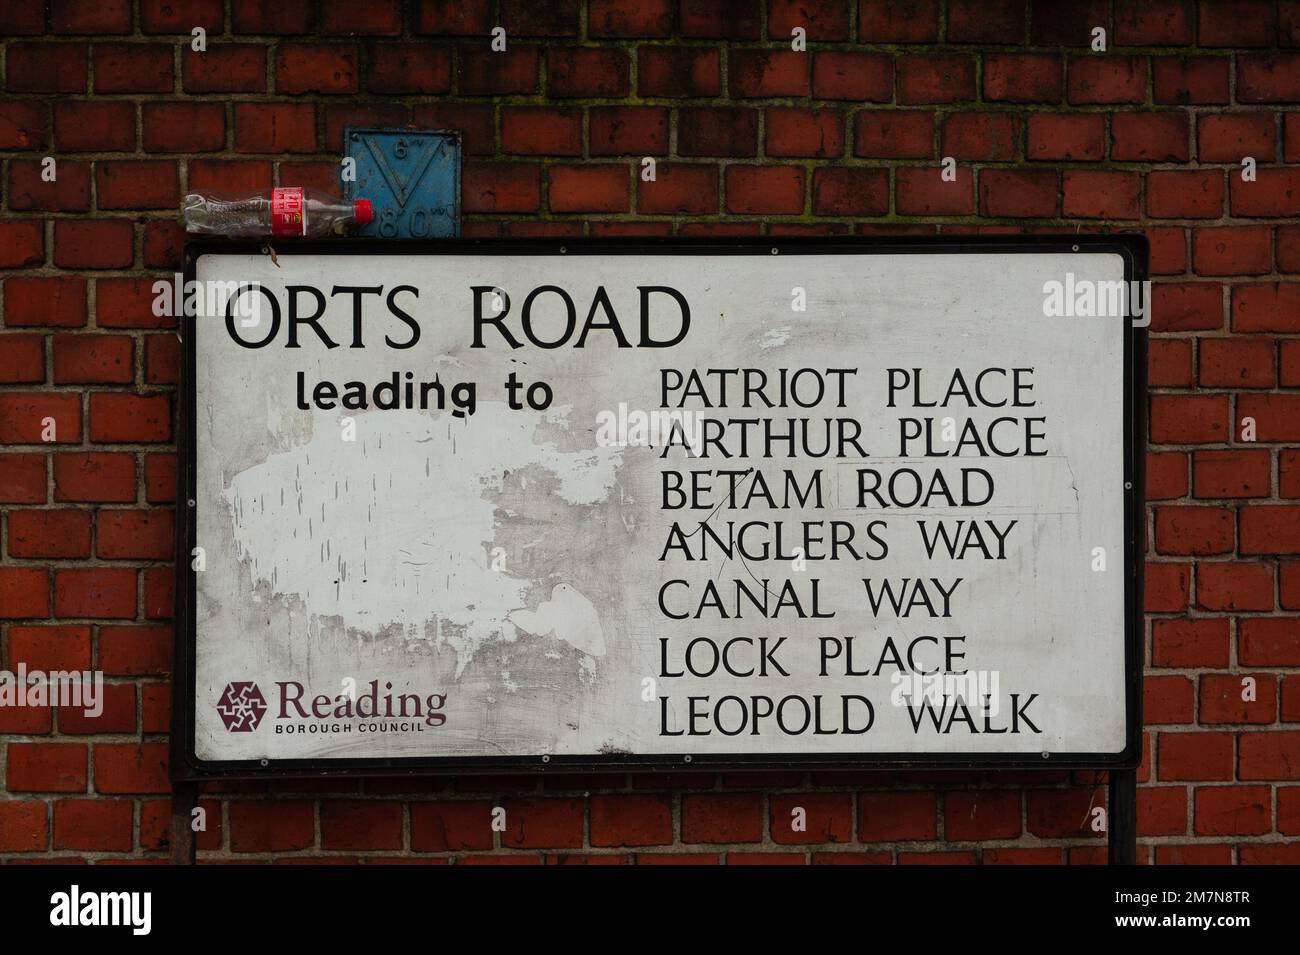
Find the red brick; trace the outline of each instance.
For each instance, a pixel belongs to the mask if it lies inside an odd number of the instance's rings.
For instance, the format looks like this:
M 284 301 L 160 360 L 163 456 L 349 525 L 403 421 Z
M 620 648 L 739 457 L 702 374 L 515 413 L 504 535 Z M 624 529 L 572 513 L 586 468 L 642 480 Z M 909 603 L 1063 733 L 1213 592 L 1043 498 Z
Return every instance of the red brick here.
M 1027 131 L 1028 140 L 1026 157 L 1032 160 L 1069 160 L 1086 161 L 1103 159 L 1105 151 L 1105 128 L 1103 115 L 1097 113 L 1074 115 L 1047 113 L 1034 113 L 1029 116 Z
M 844 115 L 839 109 L 808 109 L 793 107 L 774 107 L 766 110 L 766 155 L 770 157 L 797 157 L 840 158 L 844 151 Z
M 142 108 L 143 142 L 145 150 L 151 152 L 189 152 L 222 150 L 225 145 L 225 107 L 222 103 L 199 102 L 158 103 L 144 103 Z
M 316 149 L 315 114 L 314 107 L 309 104 L 270 104 L 236 103 L 234 107 L 235 147 L 237 152 L 254 153 L 309 152 Z
M 1192 343 L 1188 339 L 1168 338 L 1154 338 L 1148 341 L 1147 360 L 1147 382 L 1154 387 L 1190 387 L 1193 381 L 1192 372 Z
M 223 43 L 211 43 L 206 51 L 198 52 L 186 47 L 182 52 L 182 85 L 186 93 L 266 93 L 266 61 L 267 47 L 253 44 Z M 277 90 L 282 93 L 293 91 L 280 86 Z
M 672 796 L 665 794 L 593 794 L 590 798 L 590 840 L 592 846 L 640 846 L 672 844 L 674 830 Z
M 1249 666 L 1300 666 L 1300 617 L 1272 617 L 1267 618 L 1245 618 L 1238 621 L 1239 631 L 1239 657 L 1242 664 Z
M 129 799 L 59 799 L 55 804 L 55 841 L 52 848 L 78 848 L 93 852 L 129 852 L 134 842 L 133 822 L 134 810 Z
M 729 61 L 730 91 L 732 98 L 763 97 L 808 96 L 809 91 L 809 58 L 806 53 L 784 50 L 733 49 Z
M 476 163 L 465 163 L 462 176 L 462 198 L 465 212 L 536 212 L 540 202 L 539 167 L 533 164 L 515 163 Z
M 235 192 L 258 192 L 269 190 L 272 179 L 270 172 L 270 162 L 257 161 L 203 160 L 190 160 L 190 187 L 192 191 Z
M 6 89 L 10 92 L 81 93 L 87 91 L 88 49 L 85 43 L 23 42 L 8 43 L 6 59 Z
M 560 98 L 587 97 L 627 97 L 630 87 L 628 54 L 621 49 L 564 48 L 552 48 L 547 51 L 547 92 L 551 97 Z
M 124 676 L 157 675 L 170 673 L 172 657 L 172 633 L 170 627 L 148 626 L 101 626 L 99 633 L 97 666 L 109 675 Z
M 78 510 L 42 510 L 11 510 L 8 519 L 8 555 L 19 558 L 62 558 L 90 556 L 90 512 Z
M 1171 275 L 1178 275 L 1186 272 L 1188 259 L 1186 232 L 1182 227 L 1148 227 L 1144 231 L 1148 239 L 1150 252 L 1149 268 L 1152 276 Z
M 54 104 L 54 140 L 58 150 L 70 152 L 99 151 L 135 151 L 135 114 L 134 103 L 104 100 L 62 100 Z
M 1221 443 L 1226 440 L 1228 433 L 1228 397 L 1217 395 L 1179 396 L 1153 395 L 1151 401 L 1151 441 L 1157 444 Z
M 168 160 L 149 161 L 101 161 L 96 164 L 96 189 L 99 209 L 176 209 L 179 203 L 179 181 L 175 162 Z
M 919 111 L 889 110 L 876 111 L 864 110 L 856 114 L 855 121 L 854 155 L 875 158 L 931 158 L 934 154 L 934 123 L 932 114 Z
M 1173 499 L 1185 496 L 1188 491 L 1188 464 L 1187 455 L 1181 452 L 1170 452 L 1158 453 L 1148 452 L 1146 468 L 1146 496 L 1148 501 Z
M 762 796 L 757 793 L 704 793 L 683 795 L 681 811 L 681 841 L 685 844 L 709 843 L 714 844 L 752 843 L 761 841 L 763 835 Z
M 169 440 L 171 436 L 171 418 L 170 401 L 166 395 L 145 396 L 99 393 L 90 395 L 90 439 L 95 442 L 152 442 Z
M 1155 544 L 1158 553 L 1175 555 L 1227 553 L 1231 551 L 1234 539 L 1234 513 L 1228 508 L 1201 506 L 1163 506 L 1156 509 Z
M 735 214 L 800 214 L 804 206 L 804 171 L 800 167 L 731 165 L 726 168 L 726 211 Z
M 946 793 L 944 799 L 944 835 L 948 841 L 971 841 L 991 839 L 1015 839 L 1021 835 L 1021 811 L 1022 797 L 1020 791 L 1004 790 L 955 790 Z
M 1191 724 L 1195 714 L 1195 697 L 1191 681 L 1182 676 L 1159 676 L 1147 675 L 1143 682 L 1143 721 L 1146 726 L 1178 724 Z
M 939 0 L 860 0 L 858 37 L 861 42 L 906 43 L 921 43 L 937 40 L 939 27 Z
M 1256 732 L 1243 734 L 1240 741 L 1240 778 L 1244 780 L 1300 780 L 1300 731 L 1280 732 Z
M 979 176 L 980 210 L 982 215 L 996 217 L 1054 217 L 1057 213 L 1058 182 L 1056 172 L 1047 170 L 982 169 Z
M 1291 441 L 1300 440 L 1300 395 L 1293 394 L 1242 395 L 1237 399 L 1237 422 L 1246 417 L 1255 418 L 1257 439 L 1263 441 Z
M 1219 218 L 1222 214 L 1224 189 L 1222 171 L 1208 169 L 1204 170 L 1164 170 L 1152 171 L 1147 174 L 1147 211 L 1149 216 L 1156 218 Z
M 1111 158 L 1115 160 L 1149 162 L 1186 162 L 1190 156 L 1188 115 L 1180 111 L 1162 111 L 1158 112 L 1117 112 L 1111 116 L 1111 133 L 1112 137 Z
M 145 794 L 166 793 L 171 790 L 167 771 L 168 757 L 168 746 L 166 742 L 147 743 L 97 743 L 94 750 L 94 779 L 96 791 L 100 793 L 123 794 Z
M 0 443 L 18 444 L 23 443 L 78 443 L 81 439 L 81 404 L 79 395 L 66 393 L 44 393 L 0 392 Z M 53 442 L 46 442 L 46 428 L 51 421 Z
M 536 798 L 532 799 L 503 799 L 502 806 L 506 812 L 506 829 L 501 834 L 501 846 L 513 848 L 575 848 L 583 845 L 584 815 L 583 799 L 578 798 Z
M 54 278 L 41 278 L 11 277 L 4 281 L 5 305 L 5 324 L 10 327 L 80 327 L 86 324 L 86 282 L 84 278 L 67 276 Z
M 1152 299 L 1153 304 L 1151 331 L 1156 332 L 1213 330 L 1222 329 L 1224 320 L 1223 287 L 1215 283 L 1160 283 L 1153 286 Z
M 358 77 L 357 52 L 355 47 L 344 45 L 320 45 L 301 43 L 287 43 L 277 46 L 274 65 L 276 89 L 280 94 L 291 93 L 349 94 L 358 92 Z
M 230 848 L 235 853 L 272 852 L 290 852 L 313 847 L 315 842 L 313 805 L 310 801 L 295 799 L 231 800 L 228 808 L 230 827 Z
M 13 150 L 34 150 L 44 148 L 49 143 L 49 128 L 47 120 L 47 105 L 42 101 L 27 101 L 12 100 L 0 103 L 0 149 Z
M 1272 388 L 1275 383 L 1275 353 L 1272 339 L 1260 337 L 1222 339 L 1202 339 L 1199 347 L 1200 384 L 1206 387 L 1248 388 Z
M 1197 606 L 1202 609 L 1217 611 L 1270 611 L 1274 609 L 1274 585 L 1272 568 L 1269 564 L 1244 562 L 1208 562 L 1198 564 L 1196 570 Z
M 989 53 L 984 56 L 983 91 L 985 100 L 1028 103 L 1061 103 L 1062 69 L 1061 59 L 1056 55 L 1031 53 Z
M 1110 54 L 1099 56 L 1090 54 L 1074 58 L 1070 61 L 1067 78 L 1067 93 L 1069 102 L 1074 105 L 1122 103 L 1140 104 L 1145 100 L 1147 75 L 1145 58 Z
M 14 668 L 21 662 L 30 670 L 44 670 L 48 673 L 54 670 L 87 670 L 91 668 L 90 645 L 90 628 L 86 626 L 14 626 L 9 627 L 9 667 Z
M 11 743 L 7 746 L 7 767 L 6 788 L 10 792 L 85 792 L 87 788 L 87 749 L 85 745 L 68 743 Z
M 0 852 L 23 852 L 42 851 L 47 847 L 48 834 L 45 803 L 40 801 L 12 799 L 0 802 Z
M 1019 0 L 952 0 L 948 5 L 946 38 L 949 42 L 962 43 L 1019 43 L 1024 41 L 1024 3 Z
M 1233 216 L 1295 217 L 1300 214 L 1300 170 L 1288 169 L 1260 169 L 1254 182 L 1246 182 L 1236 175 L 1229 176 L 1230 205 Z
M 33 333 L 31 334 L 9 334 L 0 336 L 0 350 L 4 355 L 4 361 L 0 366 L 0 383 L 43 383 L 45 379 L 45 358 L 44 335 Z
M 1199 722 L 1204 725 L 1229 724 L 1267 724 L 1275 722 L 1277 710 L 1277 680 L 1272 674 L 1239 674 L 1205 674 L 1200 677 L 1199 710 Z M 1244 700 L 1247 678 L 1254 681 L 1254 700 Z
M 813 187 L 813 211 L 815 215 L 874 216 L 887 214 L 889 206 L 889 184 L 887 171 L 882 169 L 840 166 L 819 168 L 814 171 Z
M 326 799 L 321 804 L 321 848 L 402 848 L 402 804 L 371 799 Z
M 715 48 L 643 46 L 637 50 L 637 87 L 639 95 L 671 97 L 716 96 L 721 93 L 721 52 Z
M 94 83 L 95 93 L 171 93 L 174 87 L 173 49 L 170 45 L 135 43 L 95 43 L 93 47 Z
M 1271 236 L 1269 228 L 1253 226 L 1228 226 L 1196 229 L 1193 239 L 1193 262 L 1196 273 L 1200 275 L 1262 274 L 1270 271 L 1271 249 Z
M 1186 46 L 1192 43 L 1191 9 L 1188 0 L 1116 0 L 1114 44 L 1126 46 Z
M 588 35 L 595 37 L 661 37 L 671 35 L 675 4 L 667 0 L 592 0 L 588 6 Z
M 1198 4 L 1198 45 L 1204 47 L 1247 47 L 1270 46 L 1275 42 L 1276 28 L 1272 3 L 1255 0 L 1215 0 L 1211 2 L 1201 0 Z
M 525 155 L 576 156 L 581 155 L 581 110 L 572 108 L 524 107 L 505 107 L 502 111 L 502 146 L 504 152 Z
M 1236 59 L 1237 65 L 1237 99 L 1241 103 L 1300 102 L 1300 53 L 1271 53 L 1267 54 L 1238 54 Z
M 367 35 L 390 36 L 400 35 L 402 28 L 402 5 L 400 0 L 370 0 L 366 4 L 328 3 L 321 7 L 320 29 L 323 35 Z
M 1271 792 L 1267 786 L 1218 786 L 1196 788 L 1194 796 L 1195 834 L 1200 835 L 1257 835 L 1266 833 L 1270 830 Z
M 1228 663 L 1230 639 L 1228 621 L 1223 619 L 1153 620 L 1152 629 L 1152 665 L 1158 667 L 1226 667 Z
M 1068 217 L 1093 217 L 1109 219 L 1135 219 L 1140 217 L 1139 197 L 1141 190 L 1141 174 L 1130 172 L 1079 170 L 1066 170 L 1063 175 L 1063 214 Z
M 898 103 L 908 105 L 943 103 L 975 99 L 975 64 L 973 58 L 965 55 L 905 55 L 898 60 L 896 68 Z
M 131 222 L 124 220 L 60 220 L 55 223 L 54 238 L 54 264 L 61 268 L 105 269 L 112 268 L 130 268 L 134 258 L 134 235 Z
M 1179 612 L 1187 609 L 1190 581 L 1190 569 L 1188 565 L 1175 563 L 1153 563 L 1148 561 L 1146 565 L 1146 577 L 1144 589 L 1144 608 L 1148 613 L 1169 612 Z
M 127 453 L 78 453 L 60 453 L 54 456 L 54 500 L 62 502 L 133 502 L 136 498 L 136 469 L 134 455 Z
M 1163 732 L 1158 734 L 1158 773 L 1161 781 L 1198 781 L 1231 780 L 1233 776 L 1233 737 L 1231 733 L 1194 731 L 1190 732 Z
M 583 212 L 627 212 L 629 203 L 629 169 L 625 166 L 557 166 L 550 166 L 548 197 L 552 211 L 564 213 Z
M 1264 283 L 1258 284 L 1234 285 L 1232 291 L 1232 328 L 1234 332 L 1270 332 L 1293 333 L 1300 332 L 1300 283 Z
M 653 182 L 639 182 L 637 212 L 644 214 L 705 214 L 717 212 L 719 203 L 718 168 L 711 165 L 660 163 L 657 168 L 657 176 Z
M 1058 838 L 1082 838 L 1099 836 L 1090 828 L 1093 816 L 1092 809 L 1097 805 L 1104 805 L 1104 799 L 1099 803 L 1097 794 L 1087 789 L 1060 789 L 1046 790 L 1032 789 L 1026 792 L 1026 825 L 1028 832 L 1039 837 Z
M 853 795 L 849 793 L 806 793 L 774 795 L 770 796 L 770 833 L 773 842 L 783 845 L 846 843 L 852 841 L 853 817 Z
M 49 573 L 43 568 L 13 567 L 0 567 L 0 619 L 41 618 L 49 616 Z
M 1226 113 L 1201 115 L 1198 120 L 1198 155 L 1201 162 L 1218 162 L 1239 163 L 1242 158 L 1249 156 L 1260 162 L 1271 161 L 1274 157 L 1275 123 L 1272 113 L 1251 112 L 1238 114 Z
M 433 852 L 448 852 L 491 849 L 493 845 L 492 804 L 486 801 L 440 801 L 414 803 L 410 804 L 411 847 L 414 851 Z
M 53 370 L 55 383 L 129 383 L 133 378 L 133 340 L 128 336 L 106 335 L 58 334 L 53 339 Z
M 133 510 L 113 509 L 99 511 L 96 523 L 96 554 L 101 558 L 165 559 L 171 556 L 173 549 L 173 520 L 171 510 Z
M 41 265 L 44 260 L 44 232 L 43 223 L 38 220 L 22 220 L 10 219 L 0 222 L 0 269 L 18 269 Z
M 174 384 L 179 381 L 180 341 L 175 335 L 170 334 L 148 335 L 145 340 L 146 349 L 145 358 L 145 381 L 151 384 Z
M 285 35 L 309 32 L 313 20 L 311 0 L 235 0 L 232 4 L 232 33 Z M 436 32 L 423 28 L 431 19 L 425 12 L 438 9 L 433 4 L 421 4 L 420 32 Z M 451 13 L 465 16 L 472 8 L 472 4 L 459 4 Z M 480 32 L 486 33 L 486 28 Z
M 626 155 L 652 155 L 667 153 L 669 110 L 661 107 L 592 107 L 589 111 L 589 148 L 592 156 Z
M 458 52 L 458 90 L 465 95 L 490 95 L 529 94 L 537 91 L 540 58 L 537 47 L 510 45 L 505 52 L 494 52 L 487 48 L 468 50 L 462 47 Z
M 9 208 L 16 211 L 37 210 L 59 212 L 85 212 L 90 208 L 90 164 L 58 158 L 54 167 L 56 178 L 53 182 L 44 180 L 41 175 L 47 167 L 37 160 L 13 160 L 9 161 Z
M 936 839 L 938 813 L 937 796 L 935 792 L 888 791 L 860 793 L 858 804 L 858 842 L 891 841 L 927 841 Z
M 701 108 L 682 108 L 678 112 L 678 153 L 683 156 L 698 157 L 743 157 L 756 155 L 758 138 L 758 110 L 746 108 Z
M 817 51 L 814 55 L 812 84 L 813 96 L 818 99 L 846 100 L 856 102 L 890 102 L 893 90 L 893 61 L 888 55 L 877 53 L 833 51 Z
M 155 310 L 164 312 L 174 310 L 169 282 L 167 295 L 161 297 L 154 287 L 158 280 L 134 278 L 98 278 L 96 284 L 96 323 L 102 328 L 148 328 L 171 327 L 176 326 L 176 318 L 168 314 L 156 315 Z M 155 309 L 155 304 L 167 306 Z M 198 188 L 191 182 L 191 188 Z
M 967 215 L 974 212 L 972 172 L 966 167 L 958 166 L 954 181 L 942 180 L 940 166 L 912 167 L 898 168 L 895 173 L 896 189 L 896 211 L 903 215 Z
M 537 36 L 577 36 L 580 29 L 580 12 L 578 0 L 554 0 L 547 4 L 537 4 L 527 0 L 502 0 L 501 17 L 503 25 L 508 35 Z
M 58 570 L 55 574 L 54 614 L 59 617 L 86 618 L 130 618 L 136 615 L 136 572 L 131 569 L 99 568 Z
M 131 4 L 126 0 L 55 0 L 51 5 L 51 27 L 55 34 L 122 34 L 131 32 Z

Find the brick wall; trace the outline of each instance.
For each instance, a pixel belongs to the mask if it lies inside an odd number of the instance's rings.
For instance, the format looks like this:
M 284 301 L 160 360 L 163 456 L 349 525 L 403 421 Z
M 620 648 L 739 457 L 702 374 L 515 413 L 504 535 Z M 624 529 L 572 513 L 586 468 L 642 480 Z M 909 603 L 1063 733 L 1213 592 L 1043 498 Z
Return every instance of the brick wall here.
M 1146 747 L 1139 794 L 1139 858 L 1154 862 L 1300 862 L 1300 195 L 1300 2 L 1290 0 L 1028 2 L 1011 0 L 601 0 L 311 3 L 306 0 L 3 0 L 0 250 L 0 646 L 6 668 L 103 669 L 111 686 L 99 721 L 72 711 L 0 708 L 0 860 L 167 858 L 167 773 L 177 341 L 170 321 L 152 316 L 152 282 L 179 267 L 178 199 L 185 190 L 333 184 L 344 125 L 454 127 L 464 132 L 464 235 L 950 234 L 1140 229 L 1150 238 L 1157 294 L 1151 329 Z M 751 772 L 526 776 L 224 785 L 205 790 L 200 859 L 321 858 L 447 862 L 1099 862 L 1105 838 L 1090 829 L 1089 806 L 1105 804 L 1104 775 L 1091 773 Z M 807 809 L 807 833 L 787 833 L 791 807 Z M 956 184 L 940 183 L 941 157 L 958 160 Z M 507 809 L 506 832 L 489 831 L 491 807 Z M 506 28 L 508 52 L 490 51 L 492 27 Z M 656 182 L 639 181 L 643 156 L 658 160 Z M 1107 52 L 1089 50 L 1094 26 L 1107 28 Z M 791 28 L 806 29 L 807 52 L 790 50 Z M 190 50 L 192 28 L 207 30 L 207 52 Z M 1245 675 L 1258 681 L 1255 701 L 1240 700 Z M 1242 157 L 1257 161 L 1257 179 L 1242 181 Z M 42 180 L 43 158 L 56 159 L 57 181 Z M 1242 418 L 1256 420 L 1256 441 L 1242 441 Z M 56 441 L 41 439 L 45 417 L 56 422 Z

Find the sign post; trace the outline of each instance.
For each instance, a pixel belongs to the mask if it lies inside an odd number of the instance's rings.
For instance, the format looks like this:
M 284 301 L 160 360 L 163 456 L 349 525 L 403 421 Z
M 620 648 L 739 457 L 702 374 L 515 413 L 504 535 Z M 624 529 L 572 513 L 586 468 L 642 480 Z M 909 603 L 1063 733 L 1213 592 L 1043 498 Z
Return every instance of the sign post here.
M 1132 837 L 1131 769 L 1140 757 L 1142 451 L 1146 243 L 1138 236 L 1060 238 L 699 242 L 326 242 L 278 248 L 278 267 L 247 244 L 200 243 L 187 249 L 187 278 L 217 296 L 187 322 L 180 488 L 178 631 L 173 773 L 179 780 L 330 773 L 387 774 L 515 769 L 768 766 L 1086 767 L 1111 770 L 1111 848 Z

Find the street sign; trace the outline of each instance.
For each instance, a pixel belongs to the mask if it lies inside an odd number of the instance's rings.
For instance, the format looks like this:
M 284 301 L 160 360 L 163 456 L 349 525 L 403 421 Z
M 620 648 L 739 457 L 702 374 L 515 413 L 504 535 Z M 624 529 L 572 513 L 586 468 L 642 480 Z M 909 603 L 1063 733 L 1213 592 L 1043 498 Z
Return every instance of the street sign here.
M 174 770 L 181 779 L 226 774 L 429 771 L 501 768 L 767 765 L 1134 766 L 1140 754 L 1142 428 L 1146 246 L 1140 236 L 893 241 L 295 243 L 272 261 L 254 244 L 195 244 L 187 250 L 187 279 L 237 291 L 226 306 L 187 320 L 180 489 L 181 523 Z
M 459 132 L 350 127 L 345 130 L 346 155 L 355 165 L 355 181 L 344 178 L 345 195 L 349 198 L 368 198 L 375 214 L 372 222 L 358 230 L 357 235 L 384 238 L 443 238 L 459 235 L 460 151 Z

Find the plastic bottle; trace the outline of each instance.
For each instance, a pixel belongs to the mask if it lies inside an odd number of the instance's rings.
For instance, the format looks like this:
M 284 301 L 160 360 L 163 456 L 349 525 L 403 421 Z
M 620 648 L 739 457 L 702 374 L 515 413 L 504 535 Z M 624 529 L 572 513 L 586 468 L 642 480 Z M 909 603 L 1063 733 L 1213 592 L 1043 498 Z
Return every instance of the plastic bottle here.
M 247 237 L 318 237 L 342 233 L 350 226 L 368 224 L 373 218 L 371 203 L 368 199 L 346 200 L 302 187 L 280 187 L 267 192 L 239 195 L 187 194 L 181 203 L 187 233 Z

